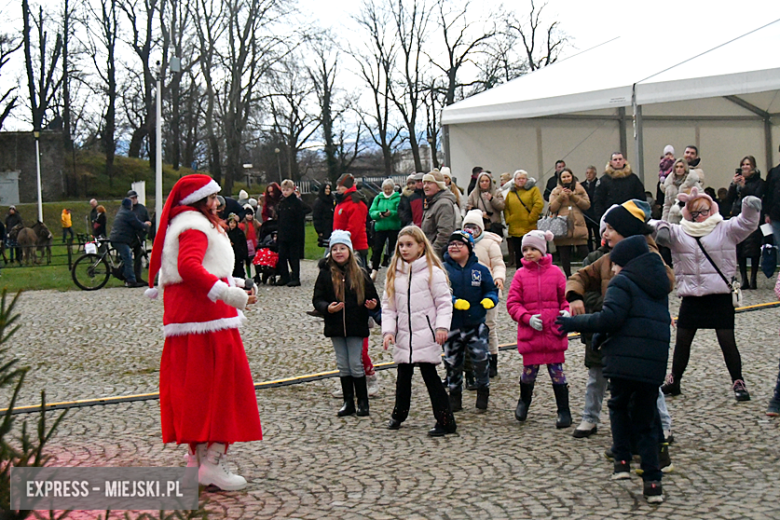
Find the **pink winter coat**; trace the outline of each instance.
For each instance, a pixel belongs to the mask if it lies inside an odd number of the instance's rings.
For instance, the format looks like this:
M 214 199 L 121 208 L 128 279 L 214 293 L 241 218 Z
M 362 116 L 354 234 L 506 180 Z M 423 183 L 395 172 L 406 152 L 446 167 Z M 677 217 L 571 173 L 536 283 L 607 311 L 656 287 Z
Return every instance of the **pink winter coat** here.
M 443 329 L 449 331 L 453 312 L 452 297 L 446 275 L 442 270 L 434 266 L 430 277 L 426 258 L 424 256 L 409 264 L 399 259 L 394 285 L 395 293 L 393 298 L 389 298 L 386 289 L 382 297 L 382 334 L 395 334 L 395 342 L 393 354 L 395 363 L 441 363 L 442 348 L 435 340 L 435 329 Z
M 521 259 L 523 267 L 515 273 L 507 298 L 506 306 L 510 315 L 518 324 L 517 347 L 522 356 L 524 366 L 560 363 L 566 362 L 564 353 L 568 347 L 568 339 L 566 334 L 560 334 L 555 322 L 561 310 L 569 310 L 569 305 L 565 298 L 566 277 L 558 267 L 552 264 L 552 256 L 548 254 L 537 263 Z M 529 326 L 530 318 L 536 314 L 541 314 L 543 325 L 543 331 L 538 331 Z

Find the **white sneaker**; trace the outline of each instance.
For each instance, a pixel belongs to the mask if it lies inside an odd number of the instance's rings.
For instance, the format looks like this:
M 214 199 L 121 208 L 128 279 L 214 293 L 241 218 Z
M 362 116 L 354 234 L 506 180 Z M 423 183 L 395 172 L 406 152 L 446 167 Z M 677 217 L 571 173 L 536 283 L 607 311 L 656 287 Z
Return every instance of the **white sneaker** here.
M 187 452 L 185 455 L 185 459 L 187 463 L 185 467 L 191 467 L 198 468 L 201 460 L 205 459 L 206 449 L 206 444 L 197 444 L 195 452 L 191 452 L 189 447 L 187 448 Z
M 206 452 L 205 456 L 201 461 L 198 476 L 199 484 L 205 486 L 212 485 L 224 491 L 234 491 L 243 489 L 247 486 L 247 482 L 243 477 L 233 474 L 227 465 L 227 459 L 225 453 L 226 446 L 224 444 L 214 443 Z
M 336 387 L 332 390 L 331 395 L 335 398 L 343 398 L 343 392 L 340 381 L 337 377 L 336 382 Z
M 370 276 L 372 281 L 376 281 L 377 277 L 378 277 L 379 271 L 377 270 L 372 270 L 371 274 Z
M 369 397 L 375 397 L 379 393 L 380 389 L 377 375 L 375 374 L 371 376 L 366 376 L 367 390 Z

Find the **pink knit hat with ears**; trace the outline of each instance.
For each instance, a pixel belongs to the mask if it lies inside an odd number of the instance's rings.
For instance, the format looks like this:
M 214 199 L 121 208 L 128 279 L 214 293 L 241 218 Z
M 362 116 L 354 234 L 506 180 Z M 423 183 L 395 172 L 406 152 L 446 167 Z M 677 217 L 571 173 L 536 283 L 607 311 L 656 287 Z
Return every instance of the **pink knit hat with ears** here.
M 681 211 L 684 218 L 689 221 L 693 221 L 691 214 L 691 208 L 694 201 L 698 199 L 706 199 L 710 204 L 710 216 L 719 213 L 719 206 L 710 196 L 703 192 L 699 192 L 697 187 L 692 187 L 690 193 L 691 194 L 681 193 L 676 197 L 685 204 Z
M 522 247 L 530 246 L 538 250 L 543 254 L 547 254 L 547 241 L 553 241 L 554 237 L 553 233 L 549 231 L 532 230 L 525 235 L 522 240 Z

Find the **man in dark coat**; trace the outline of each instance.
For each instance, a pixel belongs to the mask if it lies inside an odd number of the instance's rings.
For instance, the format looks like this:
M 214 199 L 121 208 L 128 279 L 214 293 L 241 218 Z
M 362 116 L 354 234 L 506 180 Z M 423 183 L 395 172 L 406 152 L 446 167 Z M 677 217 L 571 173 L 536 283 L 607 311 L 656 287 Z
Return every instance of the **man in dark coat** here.
M 599 247 L 601 240 L 599 233 L 599 221 L 596 215 L 595 209 L 593 203 L 589 208 L 583 212 L 588 230 L 588 246 L 590 253 Z M 596 186 L 598 182 L 596 166 L 588 166 L 586 170 L 586 178 L 580 183 L 586 191 L 590 201 L 594 201 Z
M 279 258 L 277 266 L 280 278 L 276 285 L 300 286 L 300 265 L 301 249 L 304 243 L 305 215 L 311 211 L 310 207 L 304 203 L 296 193 L 294 182 L 288 179 L 282 182 L 281 187 L 283 197 L 277 206 L 278 225 L 277 242 L 279 246 Z M 290 276 L 288 269 L 288 262 L 292 272 Z
M 243 221 L 246 215 L 246 210 L 234 199 L 230 197 L 225 197 L 219 196 L 220 203 L 224 200 L 224 204 L 219 204 L 218 211 L 218 216 L 223 220 L 227 220 L 227 217 L 232 213 L 238 216 L 239 220 Z
M 614 152 L 606 167 L 604 175 L 599 180 L 595 189 L 594 203 L 597 220 L 601 218 L 608 208 L 615 204 L 619 205 L 631 199 L 645 200 L 645 191 L 644 186 L 638 176 L 632 172 L 631 167 L 627 162 L 621 152 Z
M 776 246 L 780 247 L 780 164 L 769 170 L 765 183 L 764 190 L 764 200 L 765 222 L 771 224 L 773 232 L 773 236 Z
M 549 202 L 549 198 L 552 191 L 558 186 L 560 178 L 560 174 L 562 170 L 566 167 L 565 161 L 561 160 L 557 160 L 555 164 L 555 171 L 553 176 L 547 182 L 543 197 L 546 202 Z
M 136 240 L 130 245 L 133 251 L 134 261 L 133 266 L 136 280 L 142 284 L 148 283 L 144 280 L 141 273 L 142 267 L 142 254 L 146 239 L 147 231 L 151 226 L 151 220 L 147 209 L 144 204 L 139 204 L 137 192 L 131 189 L 127 194 L 127 198 L 131 199 L 132 207 L 132 211 L 146 227 L 136 235 Z
M 663 282 L 666 278 L 666 268 L 661 258 L 649 250 L 645 237 L 638 235 L 620 241 L 609 254 L 616 274 L 609 284 L 601 312 L 570 317 L 560 317 L 557 321 L 563 331 L 595 332 L 594 345 L 601 345 L 604 363 L 603 375 L 610 379 L 611 398 L 609 403 L 615 461 L 612 479 L 630 479 L 631 443 L 632 433 L 636 435 L 641 463 L 645 497 L 651 504 L 663 501 L 658 452 L 657 407 L 658 388 L 664 379 L 668 358 L 671 319 L 668 309 L 668 289 Z
M 130 198 L 125 198 L 122 202 L 121 206 L 116 215 L 109 238 L 112 245 L 119 253 L 123 263 L 125 282 L 125 287 L 141 287 L 147 284 L 144 282 L 140 282 L 136 276 L 133 267 L 133 256 L 131 250 L 131 245 L 136 242 L 138 233 L 145 232 L 151 222 L 143 222 L 132 212 L 132 202 Z

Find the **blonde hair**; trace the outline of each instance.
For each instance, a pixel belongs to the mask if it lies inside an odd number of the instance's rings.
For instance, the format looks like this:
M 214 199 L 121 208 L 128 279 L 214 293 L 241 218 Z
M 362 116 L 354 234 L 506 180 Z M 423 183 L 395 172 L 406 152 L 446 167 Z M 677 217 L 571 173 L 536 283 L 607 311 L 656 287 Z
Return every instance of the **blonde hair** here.
M 293 181 L 289 179 L 284 179 L 281 184 L 281 188 L 286 188 L 295 189 L 295 185 Z
M 430 242 L 420 228 L 414 225 L 410 225 L 402 228 L 398 235 L 398 239 L 404 236 L 409 236 L 418 244 L 423 246 L 422 256 L 426 257 L 429 274 L 429 284 L 433 277 L 433 268 L 437 267 L 444 273 L 445 279 L 449 282 L 446 271 L 441 261 L 434 251 Z M 399 262 L 405 262 L 401 256 L 399 242 L 397 239 L 394 253 L 388 268 L 385 285 L 385 291 L 389 298 L 393 298 L 395 291 L 394 282 Z
M 673 167 L 672 173 L 674 174 L 674 170 L 675 170 L 678 163 L 679 163 L 683 164 L 684 168 L 684 175 L 688 174 L 690 170 L 687 161 L 681 158 L 682 159 L 678 159 L 674 162 Z
M 351 248 L 349 248 L 349 257 L 345 264 L 341 267 L 329 254 L 328 261 L 330 267 L 332 284 L 334 288 L 335 296 L 339 302 L 345 302 L 345 286 L 347 282 L 350 288 L 356 295 L 358 305 L 362 306 L 365 300 L 365 290 L 366 286 L 364 272 L 359 266 Z

